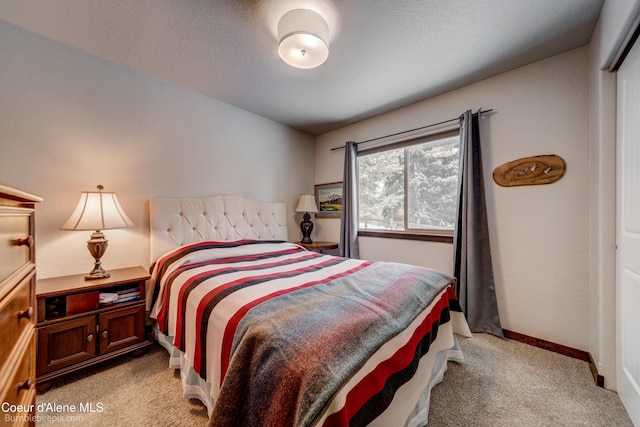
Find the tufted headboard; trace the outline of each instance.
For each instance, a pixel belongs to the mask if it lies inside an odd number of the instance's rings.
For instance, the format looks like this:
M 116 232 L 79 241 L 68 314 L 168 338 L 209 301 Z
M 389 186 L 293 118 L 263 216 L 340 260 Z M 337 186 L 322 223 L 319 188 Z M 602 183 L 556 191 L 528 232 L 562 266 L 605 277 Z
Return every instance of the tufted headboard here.
M 222 195 L 204 198 L 190 199 L 174 199 L 160 198 L 150 200 L 150 263 L 154 262 L 164 253 L 185 244 L 209 240 L 234 240 L 244 238 L 262 240 L 287 240 L 287 230 L 286 205 L 282 203 L 272 203 L 262 202 L 231 195 Z

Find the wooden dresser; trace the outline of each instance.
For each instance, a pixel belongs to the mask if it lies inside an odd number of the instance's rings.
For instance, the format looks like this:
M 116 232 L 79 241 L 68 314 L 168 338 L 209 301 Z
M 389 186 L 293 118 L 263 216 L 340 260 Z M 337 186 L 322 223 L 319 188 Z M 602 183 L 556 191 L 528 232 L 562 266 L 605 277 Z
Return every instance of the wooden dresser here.
M 35 232 L 34 222 L 35 204 L 43 200 L 39 197 L 8 187 L 0 185 L 0 332 L 1 336 L 0 355 L 0 425 L 35 425 L 35 420 L 36 373 L 35 306 Z

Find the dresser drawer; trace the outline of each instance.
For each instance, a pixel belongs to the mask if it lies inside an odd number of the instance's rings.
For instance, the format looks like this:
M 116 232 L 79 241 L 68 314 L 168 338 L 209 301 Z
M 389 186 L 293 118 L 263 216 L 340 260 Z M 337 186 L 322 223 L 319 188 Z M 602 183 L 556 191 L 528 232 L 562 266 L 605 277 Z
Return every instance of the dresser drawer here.
M 34 310 L 31 304 L 32 286 L 32 281 L 35 271 L 32 271 L 7 295 L 0 302 L 0 331 L 2 331 L 0 350 L 0 372 L 4 372 L 5 366 L 9 359 L 11 354 L 21 337 L 29 330 L 33 333 L 34 315 Z
M 17 425 L 28 424 L 23 422 L 29 413 L 33 414 L 36 394 L 35 357 L 35 341 L 31 339 L 29 345 L 25 347 L 24 351 L 15 369 L 11 373 L 9 380 L 4 390 L 4 396 L 0 396 L 0 400 L 8 411 L 2 411 L 3 421 L 9 421 Z M 16 409 L 15 413 L 12 409 Z
M 24 347 L 24 351 L 21 356 L 14 370 L 11 373 L 3 391 L 0 396 L 0 400 L 8 411 L 1 411 L 2 416 L 1 425 L 5 422 L 9 425 L 15 425 L 30 424 L 24 422 L 29 414 L 34 416 L 36 390 L 35 385 L 35 340 L 31 339 L 28 345 Z M 16 413 L 10 409 L 17 409 Z
M 1 283 L 24 265 L 32 261 L 32 250 L 33 238 L 30 234 L 30 218 L 31 214 L 28 210 L 6 207 L 0 208 L 0 261 L 0 283 Z

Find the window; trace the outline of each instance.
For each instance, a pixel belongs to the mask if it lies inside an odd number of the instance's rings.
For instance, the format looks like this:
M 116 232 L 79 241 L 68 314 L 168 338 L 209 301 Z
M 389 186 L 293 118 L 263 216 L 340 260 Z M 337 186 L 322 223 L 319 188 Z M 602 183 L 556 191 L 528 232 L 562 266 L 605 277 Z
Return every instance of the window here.
M 454 226 L 457 203 L 456 199 L 458 180 L 459 148 L 459 130 L 386 146 L 359 152 L 358 167 L 359 193 L 358 198 L 359 229 L 370 231 L 396 231 L 408 233 L 443 234 L 451 234 Z

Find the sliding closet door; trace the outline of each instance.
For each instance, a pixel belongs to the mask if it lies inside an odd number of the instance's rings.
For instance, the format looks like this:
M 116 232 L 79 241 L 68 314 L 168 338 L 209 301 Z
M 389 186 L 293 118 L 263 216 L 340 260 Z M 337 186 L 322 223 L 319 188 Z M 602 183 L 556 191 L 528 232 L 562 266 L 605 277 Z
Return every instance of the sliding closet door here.
M 616 310 L 617 336 L 617 384 L 618 392 L 634 424 L 640 427 L 640 118 L 640 42 L 636 42 L 633 48 L 618 71 L 617 96 L 617 246 Z

